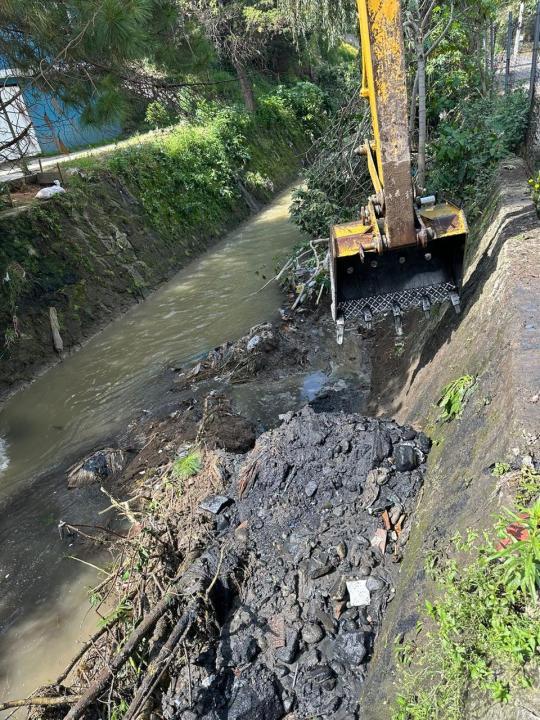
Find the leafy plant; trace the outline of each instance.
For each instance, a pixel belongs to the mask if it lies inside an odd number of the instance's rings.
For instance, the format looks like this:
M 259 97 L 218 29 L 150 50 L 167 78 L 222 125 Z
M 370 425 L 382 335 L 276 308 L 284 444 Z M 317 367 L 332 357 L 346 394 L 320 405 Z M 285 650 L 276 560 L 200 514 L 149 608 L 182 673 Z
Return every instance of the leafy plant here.
M 154 129 L 164 128 L 170 125 L 175 121 L 170 111 L 166 108 L 164 104 L 158 101 L 153 101 L 148 104 L 145 115 L 145 122 Z
M 540 474 L 531 464 L 524 464 L 521 469 L 517 495 L 517 502 L 524 507 L 527 507 L 531 502 L 536 500 L 540 495 Z
M 480 541 L 476 532 L 470 532 L 466 538 L 454 537 L 454 549 L 461 554 L 459 560 L 438 555 L 437 562 L 430 561 L 428 571 L 439 587 L 436 602 L 426 602 L 426 612 L 432 622 L 421 645 L 415 641 L 413 650 L 407 645 L 407 666 L 401 672 L 401 688 L 392 720 L 463 720 L 466 700 L 472 690 L 489 693 L 495 701 L 506 702 L 513 691 L 531 685 L 540 646 L 540 609 L 537 603 L 537 590 L 540 577 L 540 502 L 524 517 L 524 513 L 506 513 L 498 522 L 501 537 L 510 543 L 502 550 L 497 549 L 485 534 Z M 508 521 L 519 522 L 523 532 L 518 540 L 508 532 Z
M 520 593 L 527 601 L 536 605 L 537 601 L 537 592 L 540 579 L 540 500 L 537 500 L 530 509 L 517 513 L 507 509 L 498 522 L 499 535 L 502 540 L 501 545 L 506 544 L 491 557 L 502 560 L 502 580 L 507 591 L 513 594 Z M 508 528 L 509 524 L 516 529 L 514 533 L 509 533 Z M 520 537 L 515 537 L 518 530 Z
M 451 382 L 443 389 L 441 397 L 437 406 L 443 410 L 439 418 L 443 422 L 447 422 L 460 417 L 467 398 L 475 383 L 475 378 L 469 375 L 465 375 Z
M 125 600 L 121 600 L 113 610 L 108 614 L 102 618 L 99 623 L 101 627 L 106 627 L 111 623 L 120 620 L 124 620 L 129 617 L 133 610 L 133 606 L 130 601 Z
M 178 479 L 183 480 L 194 476 L 198 474 L 202 467 L 202 459 L 201 455 L 198 451 L 194 451 L 176 460 L 173 465 L 173 475 Z
M 540 172 L 539 170 L 534 178 L 530 178 L 528 182 L 531 188 L 534 203 L 538 206 L 540 202 Z
M 438 126 L 431 147 L 432 158 L 430 163 L 429 184 L 432 190 L 445 193 L 454 198 L 464 201 L 473 217 L 483 209 L 484 200 L 497 164 L 512 152 L 516 151 L 524 139 L 527 122 L 528 105 L 526 95 L 523 91 L 517 90 L 507 95 L 498 95 L 472 100 L 468 97 L 448 112 Z
M 501 477 L 509 472 L 511 468 L 508 463 L 500 462 L 496 462 L 492 471 L 492 475 L 496 477 Z

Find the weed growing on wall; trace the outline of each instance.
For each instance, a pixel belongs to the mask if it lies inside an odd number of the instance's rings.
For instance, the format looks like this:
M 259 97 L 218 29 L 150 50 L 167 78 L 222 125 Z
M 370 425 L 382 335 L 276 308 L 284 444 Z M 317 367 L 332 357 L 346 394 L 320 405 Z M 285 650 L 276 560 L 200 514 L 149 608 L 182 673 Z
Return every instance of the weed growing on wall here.
M 475 378 L 469 375 L 465 375 L 451 382 L 443 389 L 441 397 L 437 405 L 442 411 L 438 419 L 443 422 L 447 422 L 460 417 L 467 399 L 475 383 Z

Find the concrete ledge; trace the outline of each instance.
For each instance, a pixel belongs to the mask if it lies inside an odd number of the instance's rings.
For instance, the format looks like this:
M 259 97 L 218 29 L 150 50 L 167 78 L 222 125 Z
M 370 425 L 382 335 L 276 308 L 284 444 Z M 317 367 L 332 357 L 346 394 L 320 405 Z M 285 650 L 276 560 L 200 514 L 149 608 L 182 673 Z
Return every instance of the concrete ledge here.
M 427 552 L 445 545 L 457 530 L 492 527 L 494 512 L 513 501 L 508 491 L 491 476 L 489 465 L 513 455 L 533 454 L 538 445 L 540 403 L 531 402 L 540 389 L 540 224 L 528 190 L 526 165 L 516 158 L 502 164 L 493 198 L 480 228 L 469 238 L 463 294 L 464 313 L 457 319 L 450 308 L 426 324 L 418 318 L 402 356 L 397 359 L 390 334 L 379 336 L 374 349 L 373 387 L 370 411 L 395 417 L 400 423 L 412 423 L 439 439 L 430 456 L 428 477 L 399 577 L 396 596 L 390 607 L 376 649 L 376 655 L 360 701 L 362 719 L 379 720 L 391 717 L 397 679 L 393 655 L 394 638 L 414 628 L 430 589 L 422 566 Z M 436 404 L 446 383 L 466 374 L 477 376 L 477 384 L 461 419 L 436 427 Z M 521 710 L 513 704 L 489 708 L 484 699 L 481 712 L 471 712 L 470 717 L 514 719 Z M 534 697 L 525 707 L 540 709 L 540 701 Z

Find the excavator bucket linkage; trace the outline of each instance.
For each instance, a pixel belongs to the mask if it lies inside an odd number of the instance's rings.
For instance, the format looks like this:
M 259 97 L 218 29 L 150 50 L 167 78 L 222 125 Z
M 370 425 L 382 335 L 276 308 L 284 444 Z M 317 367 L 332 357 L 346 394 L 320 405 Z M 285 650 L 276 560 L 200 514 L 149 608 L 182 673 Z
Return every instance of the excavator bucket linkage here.
M 361 208 L 359 221 L 333 226 L 330 235 L 332 314 L 337 324 L 338 342 L 342 342 L 345 323 L 357 320 L 370 327 L 377 316 L 393 315 L 397 334 L 402 334 L 401 314 L 418 306 L 428 313 L 432 305 L 449 300 L 459 312 L 458 291 L 465 240 L 468 230 L 463 210 L 449 202 L 438 203 L 434 196 L 416 197 L 411 176 L 411 157 L 408 132 L 408 106 L 400 0 L 357 0 L 361 39 L 363 71 L 362 96 L 369 99 L 374 140 L 367 140 L 358 151 L 366 157 L 374 191 L 366 207 Z

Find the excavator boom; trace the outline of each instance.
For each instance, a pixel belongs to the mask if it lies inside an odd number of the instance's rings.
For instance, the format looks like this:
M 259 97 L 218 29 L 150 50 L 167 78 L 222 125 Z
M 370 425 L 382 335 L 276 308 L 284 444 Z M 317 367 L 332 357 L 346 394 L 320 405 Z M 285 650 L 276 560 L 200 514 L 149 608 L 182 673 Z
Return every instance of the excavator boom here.
M 435 197 L 418 197 L 412 183 L 404 41 L 400 0 L 357 0 L 362 56 L 362 96 L 369 100 L 373 135 L 359 150 L 366 158 L 374 190 L 366 207 L 361 208 L 358 221 L 332 227 L 330 236 L 332 312 L 338 328 L 338 341 L 342 341 L 345 324 L 357 319 L 369 327 L 378 316 L 393 315 L 398 334 L 402 333 L 401 316 L 408 310 L 418 306 L 429 312 L 430 305 L 450 299 L 459 310 L 458 284 L 468 223 L 461 209 L 449 202 L 437 203 Z

